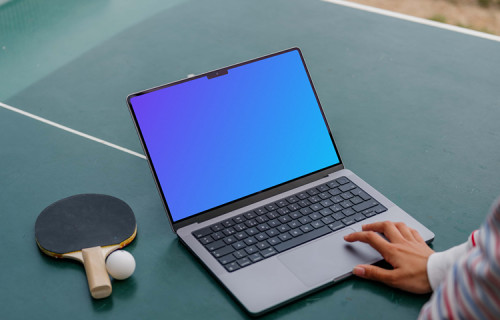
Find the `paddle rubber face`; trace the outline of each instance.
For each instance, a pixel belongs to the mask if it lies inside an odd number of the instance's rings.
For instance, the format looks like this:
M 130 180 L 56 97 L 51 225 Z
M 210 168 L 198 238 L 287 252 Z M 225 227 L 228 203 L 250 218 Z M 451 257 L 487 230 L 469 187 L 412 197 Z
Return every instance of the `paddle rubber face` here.
M 118 245 L 122 247 L 132 241 L 136 233 L 136 221 L 132 209 L 123 201 L 112 196 L 97 194 L 80 194 L 57 201 L 42 211 L 38 217 L 35 226 L 35 237 L 39 247 L 46 253 L 52 256 L 61 257 L 65 254 L 92 247 Z

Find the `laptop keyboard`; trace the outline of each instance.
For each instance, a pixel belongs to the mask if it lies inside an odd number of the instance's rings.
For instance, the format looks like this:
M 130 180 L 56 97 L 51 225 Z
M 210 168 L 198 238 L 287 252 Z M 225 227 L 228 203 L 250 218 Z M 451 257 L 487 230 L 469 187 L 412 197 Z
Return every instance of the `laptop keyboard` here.
M 388 210 L 346 177 L 341 177 L 335 180 L 268 204 L 261 207 L 198 230 L 192 233 L 205 248 L 230 272 L 240 269 L 325 235 L 339 230 L 345 227 Z

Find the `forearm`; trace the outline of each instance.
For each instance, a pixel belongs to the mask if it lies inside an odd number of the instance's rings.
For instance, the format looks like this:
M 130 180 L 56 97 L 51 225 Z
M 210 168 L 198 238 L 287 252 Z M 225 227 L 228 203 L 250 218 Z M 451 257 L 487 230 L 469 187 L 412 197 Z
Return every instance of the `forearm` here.
M 454 263 L 464 256 L 471 248 L 475 246 L 475 239 L 477 236 L 477 231 L 474 231 L 469 237 L 468 241 L 444 251 L 440 252 L 436 252 L 431 255 L 427 263 L 427 273 L 430 285 L 433 291 L 437 289 L 437 288 L 445 278 L 447 273 L 449 272 Z
M 477 240 L 477 246 L 470 250 L 455 263 L 454 263 L 442 282 L 434 292 L 430 300 L 422 309 L 418 318 L 422 319 L 500 319 L 500 271 L 500 239 L 500 200 L 499 200 L 476 236 L 471 241 Z

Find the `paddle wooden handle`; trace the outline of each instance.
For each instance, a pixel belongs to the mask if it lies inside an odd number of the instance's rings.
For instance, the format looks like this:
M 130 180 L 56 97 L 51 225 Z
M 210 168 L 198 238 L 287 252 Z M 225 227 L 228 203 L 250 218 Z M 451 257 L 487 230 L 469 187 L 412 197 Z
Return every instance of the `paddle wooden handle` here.
M 112 290 L 110 279 L 105 266 L 105 258 L 102 251 L 101 247 L 97 247 L 87 248 L 82 250 L 83 261 L 91 294 L 94 299 L 100 299 L 108 297 L 111 294 Z

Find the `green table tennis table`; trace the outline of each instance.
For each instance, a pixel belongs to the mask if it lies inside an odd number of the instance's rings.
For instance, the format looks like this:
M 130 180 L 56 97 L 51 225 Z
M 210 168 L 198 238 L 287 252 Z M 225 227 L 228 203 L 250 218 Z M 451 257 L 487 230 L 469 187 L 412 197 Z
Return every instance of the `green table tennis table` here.
M 481 224 L 495 198 L 500 194 L 500 38 L 405 18 L 333 1 L 309 0 L 246 1 L 240 0 L 152 0 L 134 1 L 0 0 L 0 238 L 2 245 L 0 302 L 2 319 L 240 319 L 250 317 L 183 246 L 171 230 L 125 102 L 127 94 L 292 47 L 301 47 L 344 163 L 380 191 L 435 232 L 434 250 L 443 250 L 461 242 Z M 40 211 L 56 200 L 79 193 L 105 193 L 125 200 L 134 210 L 138 225 L 138 238 L 126 249 L 136 257 L 137 271 L 128 281 L 113 281 L 113 294 L 109 299 L 93 300 L 89 294 L 83 266 L 69 261 L 58 261 L 39 252 L 34 237 L 34 223 Z M 262 319 L 414 319 L 430 296 L 412 294 L 360 279 L 350 278 L 269 313 Z

